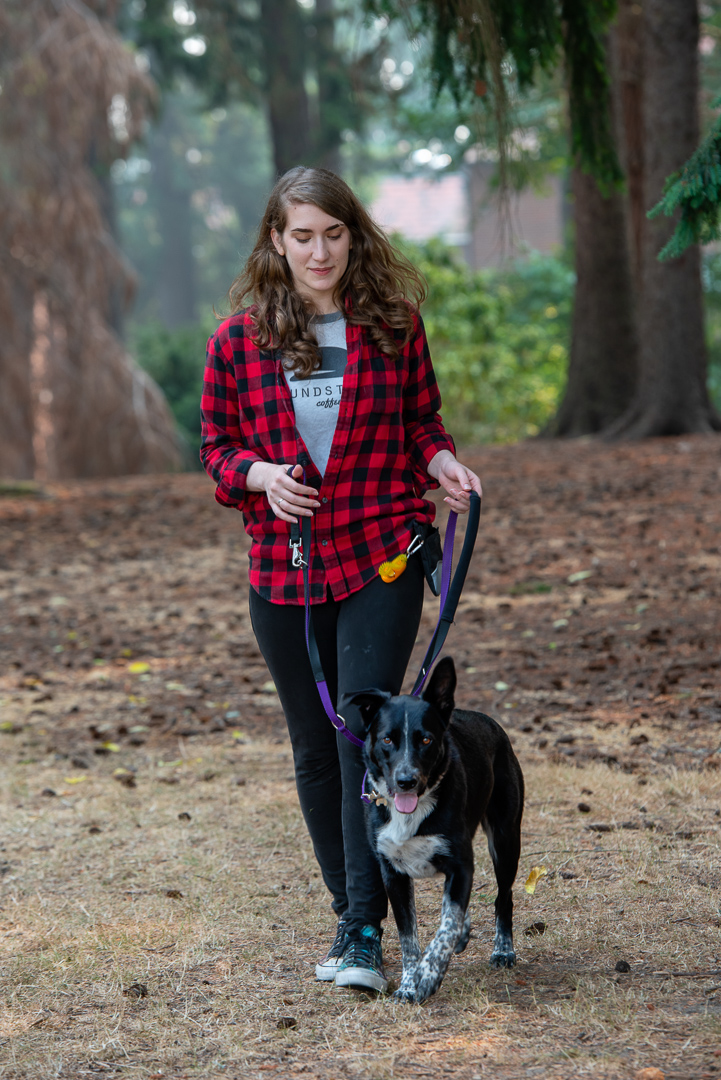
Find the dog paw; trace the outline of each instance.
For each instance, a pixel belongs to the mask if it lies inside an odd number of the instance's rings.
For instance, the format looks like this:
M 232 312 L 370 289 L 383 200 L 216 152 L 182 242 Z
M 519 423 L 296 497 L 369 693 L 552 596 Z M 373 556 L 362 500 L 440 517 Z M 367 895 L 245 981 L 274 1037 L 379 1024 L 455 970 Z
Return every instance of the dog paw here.
M 414 989 L 408 989 L 400 988 L 394 992 L 392 996 L 393 1000 L 408 1004 L 412 1004 L 416 1003 L 416 995 Z
M 425 1001 L 438 991 L 442 981 L 435 978 L 431 980 L 421 980 L 416 988 L 415 995 L 415 1002 L 419 1004 Z
M 510 968 L 516 965 L 516 955 L 514 951 L 504 952 L 494 951 L 491 956 L 489 962 L 490 966 L 497 969 L 506 968 Z

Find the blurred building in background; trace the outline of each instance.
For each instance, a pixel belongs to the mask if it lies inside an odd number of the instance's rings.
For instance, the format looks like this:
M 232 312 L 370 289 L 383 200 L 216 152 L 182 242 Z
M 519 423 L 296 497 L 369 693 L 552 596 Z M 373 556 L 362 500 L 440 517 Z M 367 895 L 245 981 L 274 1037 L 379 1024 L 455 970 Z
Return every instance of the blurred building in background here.
M 374 217 L 389 233 L 398 233 L 412 241 L 421 243 L 436 237 L 458 249 L 471 267 L 475 269 L 498 266 L 510 255 L 533 251 L 551 255 L 562 247 L 564 228 L 564 193 L 562 176 L 547 176 L 542 193 L 526 188 L 521 194 L 510 196 L 510 228 L 504 226 L 494 193 L 489 187 L 495 167 L 490 161 L 467 165 L 461 172 L 430 176 L 387 176 L 380 181 L 370 209 Z

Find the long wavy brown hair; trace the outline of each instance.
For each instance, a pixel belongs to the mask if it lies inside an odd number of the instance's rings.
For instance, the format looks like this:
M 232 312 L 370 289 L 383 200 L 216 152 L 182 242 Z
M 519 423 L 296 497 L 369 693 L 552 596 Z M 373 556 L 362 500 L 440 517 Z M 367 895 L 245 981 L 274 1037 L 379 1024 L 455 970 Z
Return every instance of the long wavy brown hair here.
M 286 366 L 305 378 L 320 366 L 320 354 L 311 323 L 315 311 L 312 304 L 296 291 L 286 258 L 278 253 L 270 237 L 273 229 L 282 234 L 286 228 L 288 206 L 308 202 L 345 224 L 351 235 L 348 266 L 332 297 L 350 324 L 363 327 L 371 340 L 384 354 L 395 360 L 413 333 L 414 315 L 426 296 L 426 282 L 409 260 L 396 250 L 347 184 L 332 171 L 299 166 L 285 173 L 275 185 L 259 228 L 258 240 L 242 271 L 232 284 L 228 295 L 233 315 L 247 306 L 254 326 L 253 343 L 259 348 L 279 348 Z

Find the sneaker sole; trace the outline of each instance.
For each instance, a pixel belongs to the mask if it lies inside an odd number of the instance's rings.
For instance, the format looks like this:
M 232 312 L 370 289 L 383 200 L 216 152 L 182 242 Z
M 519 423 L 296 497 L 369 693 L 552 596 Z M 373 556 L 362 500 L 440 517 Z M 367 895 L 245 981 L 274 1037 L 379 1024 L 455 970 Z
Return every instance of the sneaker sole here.
M 358 989 L 369 989 L 379 992 L 385 992 L 389 981 L 376 972 L 363 968 L 348 968 L 337 972 L 335 979 L 335 985 L 340 987 Z
M 315 974 L 318 981 L 332 982 L 335 981 L 338 968 L 340 962 L 340 958 L 333 958 L 332 960 L 317 964 L 315 968 Z

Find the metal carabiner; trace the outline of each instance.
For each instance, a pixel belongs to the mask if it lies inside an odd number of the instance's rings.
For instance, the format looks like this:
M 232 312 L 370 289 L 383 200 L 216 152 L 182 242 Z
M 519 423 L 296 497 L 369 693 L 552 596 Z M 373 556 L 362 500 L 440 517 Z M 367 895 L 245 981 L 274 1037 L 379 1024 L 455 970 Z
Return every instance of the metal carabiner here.
M 292 538 L 289 542 L 289 546 L 292 550 L 292 566 L 295 568 L 300 568 L 307 564 L 303 558 L 302 551 L 302 546 L 300 541 L 294 541 Z
M 424 540 L 421 536 L 418 535 L 413 538 L 405 554 L 407 557 L 411 555 L 417 551 L 423 546 Z

